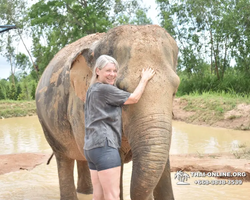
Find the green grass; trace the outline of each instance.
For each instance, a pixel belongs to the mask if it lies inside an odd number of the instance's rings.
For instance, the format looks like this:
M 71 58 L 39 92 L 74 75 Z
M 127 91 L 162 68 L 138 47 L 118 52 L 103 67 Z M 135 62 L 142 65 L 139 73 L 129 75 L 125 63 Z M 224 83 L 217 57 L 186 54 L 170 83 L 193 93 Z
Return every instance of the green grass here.
M 35 102 L 34 100 L 30 101 L 19 101 L 5 100 L 1 100 L 0 103 L 0 118 L 20 117 L 24 116 L 28 116 L 35 115 L 36 113 L 36 107 Z
M 212 124 L 217 121 L 222 120 L 224 117 L 224 113 L 233 109 L 239 104 L 243 103 L 250 104 L 250 98 L 248 97 L 243 97 L 236 94 L 230 94 L 222 92 L 221 93 L 209 92 L 205 92 L 201 94 L 198 94 L 198 92 L 196 92 L 189 95 L 185 95 L 180 97 L 182 101 L 186 102 L 186 106 L 185 106 L 184 110 L 194 112 L 196 113 L 190 117 L 188 122 L 193 122 L 197 120 L 205 122 L 208 124 Z M 232 116 L 231 119 L 237 118 L 237 116 Z

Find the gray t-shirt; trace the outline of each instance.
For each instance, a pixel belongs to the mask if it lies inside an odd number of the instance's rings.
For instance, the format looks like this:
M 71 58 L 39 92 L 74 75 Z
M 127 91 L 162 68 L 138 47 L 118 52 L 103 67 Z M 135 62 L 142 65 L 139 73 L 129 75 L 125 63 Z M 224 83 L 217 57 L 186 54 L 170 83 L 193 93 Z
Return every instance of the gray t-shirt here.
M 85 111 L 85 142 L 84 149 L 89 150 L 95 148 L 104 146 L 107 138 L 109 147 L 120 148 L 121 144 L 122 127 L 121 112 L 121 107 L 124 103 L 129 97 L 131 93 L 121 90 L 114 86 L 109 84 L 105 84 L 97 82 L 90 86 L 87 92 L 86 97 L 86 101 L 84 109 Z

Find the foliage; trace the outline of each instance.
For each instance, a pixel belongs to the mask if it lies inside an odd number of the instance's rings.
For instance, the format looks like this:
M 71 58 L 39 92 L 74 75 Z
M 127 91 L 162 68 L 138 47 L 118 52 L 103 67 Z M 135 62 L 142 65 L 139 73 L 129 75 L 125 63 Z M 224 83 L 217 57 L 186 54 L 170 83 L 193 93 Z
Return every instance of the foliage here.
M 5 99 L 6 99 L 7 93 L 7 86 L 9 83 L 7 80 L 3 79 L 1 79 L 0 82 L 0 100 Z
M 35 99 L 36 85 L 34 82 L 32 85 L 31 94 L 31 98 L 34 99 Z
M 209 1 L 205 0 L 174 0 L 170 1 L 156 0 L 161 10 L 160 16 L 162 21 L 161 23 L 166 29 L 170 29 L 170 31 L 177 40 L 179 45 L 181 58 L 179 64 L 179 69 L 190 74 L 196 73 L 197 67 L 202 66 L 204 62 L 209 64 L 211 73 L 215 74 L 218 80 L 223 79 L 226 70 L 231 67 L 235 67 L 244 72 L 250 74 L 249 65 L 250 35 L 249 20 L 248 16 L 250 16 L 250 2 L 247 0 L 213 0 Z M 166 16 L 170 18 L 166 24 Z
M 124 24 L 151 24 L 152 20 L 146 15 L 148 8 L 143 5 L 141 0 L 91 0 L 87 1 L 79 0 L 38 0 L 29 7 L 28 0 L 0 0 L 0 24 L 14 24 L 19 28 L 0 35 L 0 54 L 6 58 L 10 66 L 11 76 L 6 79 L 0 80 L 0 99 L 8 99 L 29 100 L 35 98 L 35 88 L 43 71 L 50 61 L 59 50 L 68 44 L 86 35 L 98 32 L 106 32 L 112 27 Z M 177 95 L 196 93 L 201 94 L 205 92 L 221 92 L 240 95 L 249 97 L 250 57 L 250 28 L 249 24 L 250 12 L 250 4 L 249 0 L 166 0 L 156 0 L 159 10 L 160 23 L 177 41 L 179 49 L 178 67 L 177 71 L 181 81 Z M 32 37 L 32 50 L 28 49 L 23 41 L 24 36 Z M 19 52 L 17 46 L 21 41 L 26 48 L 26 54 Z
M 0 84 L 0 100 L 2 100 L 6 98 L 6 95 L 4 91 L 3 92 L 3 88 Z
M 7 97 L 8 99 L 17 100 L 16 89 L 14 84 L 11 84 L 10 89 L 7 95 Z
M 14 55 L 19 53 L 16 48 L 17 44 L 21 41 L 23 42 L 22 35 L 28 35 L 28 30 L 29 21 L 27 17 L 27 1 L 25 0 L 0 0 L 0 24 L 2 25 L 9 24 L 16 25 L 17 29 L 15 29 L 10 31 L 5 34 L 1 34 L 0 37 L 1 49 L 0 54 L 1 54 L 6 57 L 8 61 L 11 65 L 14 60 Z
M 249 80 L 248 75 L 235 70 L 233 71 L 229 71 L 225 73 L 225 76 L 223 80 L 218 80 L 216 76 L 217 75 L 207 73 L 203 75 L 195 74 L 190 77 L 190 76 L 185 75 L 185 73 L 179 73 L 181 81 L 177 94 L 179 96 L 191 94 L 195 92 L 198 94 L 201 94 L 205 92 L 214 92 L 225 93 L 232 94 L 230 95 L 236 94 L 240 96 L 250 97 L 250 86 L 249 88 L 250 82 L 250 78 Z
M 148 24 L 152 24 L 152 21 L 149 17 L 148 19 L 146 13 L 148 10 L 147 8 L 142 6 L 141 4 L 141 0 L 133 0 L 129 1 L 115 0 L 114 7 L 114 14 L 111 18 L 113 22 L 113 26 L 111 27 L 118 26 L 124 24 L 130 24 L 139 25 Z
M 231 54 L 235 59 L 236 65 L 237 63 L 236 68 L 243 72 L 248 74 L 249 76 L 250 74 L 250 59 L 249 55 L 250 47 L 250 28 L 249 24 L 250 12 L 250 1 L 248 0 L 237 0 L 239 1 L 234 1 L 234 3 L 230 8 L 230 13 L 225 20 L 227 20 L 228 25 L 230 25 L 230 29 L 231 29 L 230 35 L 232 39 L 230 43 L 232 50 Z
M 11 82 L 7 80 L 3 79 L 0 80 L 0 100 L 8 99 L 11 100 L 30 100 L 35 99 L 35 92 L 37 84 L 37 81 L 31 76 L 33 75 L 25 75 L 25 73 L 22 73 L 18 79 L 16 76 L 14 78 L 16 82 L 18 82 L 16 86 Z M 11 79 L 11 75 L 10 78 L 8 79 Z
M 6 57 L 11 67 L 11 76 L 7 80 L 7 85 L 1 85 L 1 90 L 3 94 L 0 98 L 9 99 L 27 100 L 35 98 L 35 88 L 42 73 L 49 62 L 59 50 L 68 44 L 86 35 L 98 32 L 106 32 L 112 27 L 127 23 L 134 24 L 143 24 L 152 23 L 151 19 L 146 16 L 147 8 L 143 6 L 141 0 L 113 0 L 109 1 L 105 0 L 91 0 L 87 1 L 77 0 L 38 0 L 27 9 L 28 5 L 26 0 L 0 0 L 0 24 L 15 24 L 19 29 L 10 31 L 6 34 L 0 35 L 2 47 L 1 45 L 0 53 Z M 23 34 L 32 37 L 32 56 L 29 50 L 23 41 Z M 27 51 L 28 56 L 17 51 L 16 46 L 21 40 Z M 32 61 L 35 57 L 35 62 Z
M 31 66 L 29 58 L 26 54 L 19 52 L 17 47 L 21 41 L 25 46 L 22 35 L 28 35 L 28 30 L 29 21 L 27 17 L 27 5 L 28 5 L 26 0 L 16 0 L 12 1 L 8 0 L 0 0 L 0 25 L 11 24 L 16 25 L 17 29 L 8 32 L 0 35 L 0 41 L 1 45 L 0 54 L 6 58 L 10 66 L 11 75 L 7 80 L 11 82 L 7 85 L 2 85 L 2 87 L 5 92 L 5 98 L 12 99 L 18 99 L 18 92 L 20 92 L 20 87 L 18 83 L 18 73 L 25 72 L 29 70 Z M 29 53 L 28 49 L 26 48 L 27 52 Z
M 242 96 L 249 96 L 250 91 L 249 87 L 250 67 L 250 60 L 249 56 L 250 48 L 250 30 L 249 26 L 250 8 L 250 2 L 247 0 L 213 0 L 209 1 L 205 0 L 156 0 L 160 10 L 161 25 L 170 32 L 177 42 L 179 47 L 178 73 L 181 79 L 181 83 L 177 95 L 190 94 L 194 92 L 201 94 L 209 91 L 230 93 L 232 94 L 236 93 Z
M 47 1 L 40 0 L 30 8 L 29 15 L 31 20 L 31 24 L 33 28 L 33 41 L 34 47 L 32 52 L 38 65 L 40 74 L 41 74 L 49 62 L 58 51 L 66 45 L 84 36 L 98 32 L 105 32 L 114 26 L 126 23 L 132 23 L 136 24 L 151 23 L 151 20 L 147 19 L 145 13 L 146 9 L 140 7 L 139 1 L 125 1 L 117 0 L 113 1 L 95 0 L 86 1 L 76 0 L 71 1 L 67 0 L 53 0 Z
M 22 92 L 22 89 L 19 83 L 16 90 L 16 94 L 15 97 L 16 95 L 15 100 L 17 100 L 19 96 Z

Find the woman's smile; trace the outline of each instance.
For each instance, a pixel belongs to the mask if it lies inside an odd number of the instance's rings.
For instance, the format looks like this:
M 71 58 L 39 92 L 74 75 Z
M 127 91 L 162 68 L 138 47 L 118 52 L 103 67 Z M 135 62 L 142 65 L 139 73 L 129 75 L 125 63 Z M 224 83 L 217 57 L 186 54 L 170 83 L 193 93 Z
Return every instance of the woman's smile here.
M 105 67 L 101 69 L 101 70 L 97 68 L 96 71 L 96 73 L 98 76 L 97 80 L 102 83 L 107 84 L 109 84 L 114 85 L 114 84 L 116 80 L 117 74 L 117 70 L 115 66 L 116 65 L 112 63 L 108 63 Z

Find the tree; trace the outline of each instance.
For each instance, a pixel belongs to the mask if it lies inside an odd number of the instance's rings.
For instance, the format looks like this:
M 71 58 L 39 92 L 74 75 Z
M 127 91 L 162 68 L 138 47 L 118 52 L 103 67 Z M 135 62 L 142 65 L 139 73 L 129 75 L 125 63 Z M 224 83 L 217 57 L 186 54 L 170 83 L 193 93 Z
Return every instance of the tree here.
M 10 63 L 11 69 L 11 81 L 14 87 L 16 88 L 16 79 L 15 74 L 16 76 L 16 70 L 19 69 L 23 71 L 25 71 L 28 67 L 29 69 L 30 63 L 28 58 L 24 53 L 14 54 L 14 48 L 12 46 L 12 42 L 10 38 L 11 37 L 8 37 L 7 52 L 5 54 L 6 57 L 8 62 Z
M 16 96 L 15 100 L 17 100 L 19 96 L 22 92 L 22 90 L 20 84 L 19 85 L 18 83 L 16 92 Z
M 1 92 L 0 97 L 1 95 L 0 99 L 6 99 L 6 90 L 8 83 L 9 82 L 5 79 L 0 79 L 0 91 L 1 89 L 0 94 Z
M 22 42 L 29 56 L 29 57 L 33 64 L 35 70 L 35 66 L 30 52 L 25 43 L 23 39 L 23 34 L 28 35 L 28 30 L 29 20 L 27 17 L 27 4 L 26 0 L 0 0 L 0 24 L 15 24 L 17 28 L 16 31 L 11 31 L 7 33 L 9 34 L 1 34 L 2 39 L 0 39 L 0 44 L 1 42 L 2 47 L 0 50 L 10 63 L 11 66 L 11 57 L 13 57 L 15 53 L 15 44 L 20 42 L 18 41 Z M 7 52 L 4 50 L 7 49 Z
M 14 47 L 12 45 L 12 41 L 10 35 L 8 35 L 7 43 L 6 52 L 5 54 L 4 54 L 7 59 L 7 60 L 10 64 L 11 68 L 11 78 L 12 84 L 15 88 L 15 71 L 16 69 L 13 62 L 15 54 L 14 56 Z
M 75 41 L 80 38 L 89 34 L 100 32 L 105 32 L 115 26 L 128 23 L 139 24 L 151 23 L 151 20 L 146 17 L 146 9 L 140 4 L 141 0 L 124 1 L 120 0 L 91 0 L 87 1 L 79 0 L 40 0 L 30 8 L 29 12 L 33 33 L 32 37 L 33 39 L 33 54 L 36 59 L 36 63 L 40 74 L 42 73 L 49 62 L 58 51 L 66 45 Z
M 250 59 L 249 55 L 250 49 L 250 21 L 249 23 L 250 15 L 250 1 L 248 0 L 239 0 L 235 1 L 231 0 L 232 4 L 228 8 L 228 14 L 225 19 L 230 30 L 230 38 L 232 38 L 229 43 L 229 47 L 231 50 L 231 55 L 235 60 L 235 68 L 236 68 L 247 75 L 248 75 L 249 78 L 250 72 Z
M 32 35 L 33 39 L 33 45 L 34 45 L 32 53 L 36 59 L 36 64 L 40 74 L 41 74 L 49 62 L 58 51 L 65 46 L 70 43 L 75 41 L 80 38 L 88 34 L 99 32 L 103 32 L 113 25 L 109 19 L 110 10 L 109 9 L 110 5 L 110 1 L 94 0 L 89 1 L 75 0 L 71 1 L 67 0 L 47 0 L 45 1 L 41 0 L 32 5 L 29 11 L 29 15 L 31 22 L 33 33 Z
M 136 11 L 136 15 L 134 19 L 131 20 L 130 24 L 140 25 L 151 24 L 152 24 L 152 20 L 148 18 L 147 17 L 145 10 L 140 10 L 140 9 Z
M 0 100 L 4 100 L 6 97 L 4 96 L 6 96 L 3 90 L 3 88 L 0 84 Z
M 17 100 L 16 89 L 16 88 L 13 83 L 12 83 L 9 91 L 7 95 L 8 99 L 15 100 Z
M 161 22 L 161 26 L 165 28 L 172 36 L 176 37 L 177 35 L 175 26 L 177 25 L 175 21 L 174 23 L 174 11 L 171 10 L 173 6 L 172 3 L 171 4 L 169 0 L 156 0 L 156 2 L 158 5 L 160 9 L 159 17 L 160 17 Z
M 22 53 L 19 53 L 15 55 L 15 64 L 16 68 L 22 70 L 24 72 L 28 69 L 30 69 L 30 63 L 29 59 L 26 55 Z
M 31 95 L 32 99 L 35 99 L 36 85 L 34 83 L 32 84 Z
M 231 31 L 227 18 L 230 13 L 230 9 L 234 0 L 213 0 L 209 1 L 205 0 L 191 0 L 169 1 L 157 0 L 157 2 L 160 7 L 161 13 L 162 25 L 170 29 L 179 44 L 181 59 L 180 64 L 184 66 L 180 67 L 188 73 L 193 73 L 195 70 L 195 66 L 199 66 L 199 61 L 204 60 L 200 63 L 210 63 L 211 68 L 211 72 L 216 74 L 218 80 L 223 78 L 226 68 L 229 67 L 230 59 L 230 53 L 229 45 L 232 38 L 230 37 Z M 190 57 L 196 58 L 190 60 Z M 184 62 L 188 60 L 192 62 Z M 166 15 L 169 19 L 166 19 Z
M 143 25 L 148 24 L 152 24 L 152 19 L 148 18 L 146 14 L 146 13 L 148 10 L 148 8 L 144 6 L 142 6 L 142 1 L 140 0 L 133 0 L 129 1 L 115 0 L 114 7 L 114 15 L 111 17 L 113 21 L 114 26 L 116 26 L 126 24 Z
M 18 96 L 18 100 L 30 100 L 29 94 L 28 83 L 27 78 L 24 78 L 23 83 L 22 81 L 21 85 L 22 83 L 21 92 Z

